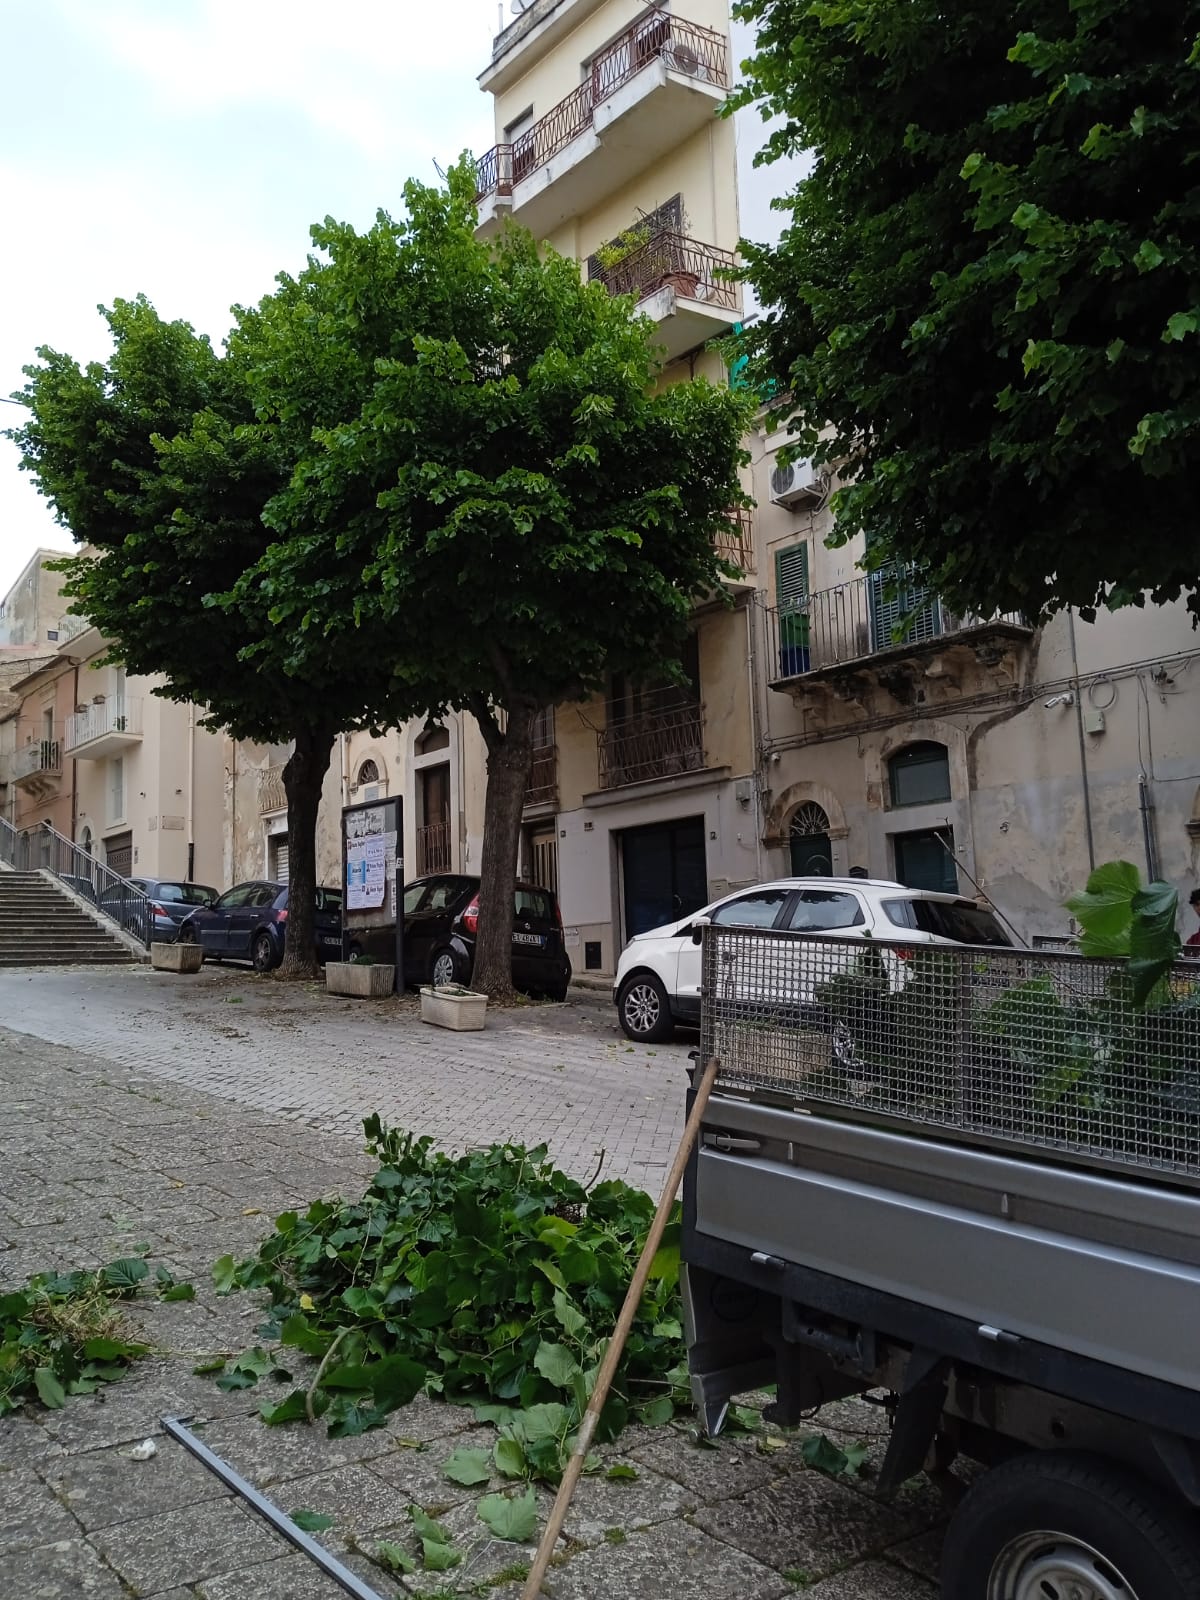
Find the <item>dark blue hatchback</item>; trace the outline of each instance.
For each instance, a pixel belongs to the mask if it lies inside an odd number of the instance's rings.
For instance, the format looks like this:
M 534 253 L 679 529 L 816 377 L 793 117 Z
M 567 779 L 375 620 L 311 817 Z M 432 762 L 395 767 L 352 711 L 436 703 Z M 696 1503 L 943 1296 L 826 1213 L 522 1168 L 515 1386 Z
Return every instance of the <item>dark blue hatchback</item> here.
M 288 907 L 288 886 L 263 880 L 238 884 L 217 898 L 213 905 L 197 909 L 179 926 L 179 941 L 202 944 L 207 958 L 250 961 L 258 972 L 267 972 L 282 962 Z M 339 959 L 341 948 L 341 895 L 339 890 L 319 887 L 315 892 L 315 931 L 318 960 Z

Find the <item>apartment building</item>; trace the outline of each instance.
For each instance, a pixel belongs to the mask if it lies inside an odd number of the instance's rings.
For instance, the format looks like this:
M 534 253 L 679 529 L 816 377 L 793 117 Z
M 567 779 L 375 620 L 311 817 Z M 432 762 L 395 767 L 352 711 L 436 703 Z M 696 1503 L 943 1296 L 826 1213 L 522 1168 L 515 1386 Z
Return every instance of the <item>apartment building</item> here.
M 869 575 L 860 570 L 866 539 L 828 549 L 830 480 L 801 462 L 781 469 L 775 456 L 785 437 L 760 430 L 753 444 L 761 593 L 757 604 L 764 852 L 769 871 L 856 873 L 897 878 L 910 885 L 989 896 L 1024 938 L 1060 937 L 1070 928 L 1062 901 L 1084 884 L 1092 864 L 1119 857 L 1188 891 L 1200 867 L 1200 642 L 1182 604 L 1102 613 L 1091 623 L 1066 613 L 1037 629 L 1023 616 L 958 614 L 916 579 L 888 570 Z
M 24 650 L 26 657 L 45 653 L 59 643 L 59 626 L 65 607 L 61 594 L 63 575 L 50 569 L 50 563 L 62 559 L 66 552 L 41 547 L 33 554 L 0 602 L 0 652 Z
M 47 823 L 96 860 L 122 875 L 186 879 L 218 885 L 222 874 L 223 738 L 198 726 L 201 711 L 153 695 L 163 678 L 128 676 L 120 664 L 102 664 L 108 641 L 79 617 L 59 620 L 60 641 L 51 657 L 38 661 L 10 690 L 17 704 L 6 719 L 12 724 L 8 820 L 21 830 Z

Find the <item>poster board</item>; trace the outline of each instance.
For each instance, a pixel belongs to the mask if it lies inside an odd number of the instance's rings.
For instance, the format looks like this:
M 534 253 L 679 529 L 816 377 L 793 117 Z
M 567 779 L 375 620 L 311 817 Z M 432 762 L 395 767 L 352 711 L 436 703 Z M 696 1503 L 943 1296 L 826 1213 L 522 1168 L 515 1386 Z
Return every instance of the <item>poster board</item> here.
M 397 797 L 343 807 L 341 824 L 342 846 L 342 936 L 344 960 L 355 933 L 371 930 L 375 935 L 370 942 L 373 952 L 384 942 L 379 935 L 391 929 L 396 969 L 395 992 L 403 993 L 403 800 Z

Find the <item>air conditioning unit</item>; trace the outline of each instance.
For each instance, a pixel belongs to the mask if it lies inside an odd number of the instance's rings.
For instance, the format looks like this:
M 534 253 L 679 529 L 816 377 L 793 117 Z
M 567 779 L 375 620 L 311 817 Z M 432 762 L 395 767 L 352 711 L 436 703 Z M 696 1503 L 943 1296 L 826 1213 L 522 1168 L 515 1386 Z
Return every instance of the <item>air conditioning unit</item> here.
M 824 497 L 825 484 L 810 460 L 798 460 L 788 465 L 777 465 L 771 473 L 770 496 L 774 503 L 788 507 L 807 502 L 818 501 Z
M 665 63 L 669 69 L 703 82 L 710 81 L 712 74 L 709 67 L 692 47 L 683 43 L 670 46 L 662 52 Z

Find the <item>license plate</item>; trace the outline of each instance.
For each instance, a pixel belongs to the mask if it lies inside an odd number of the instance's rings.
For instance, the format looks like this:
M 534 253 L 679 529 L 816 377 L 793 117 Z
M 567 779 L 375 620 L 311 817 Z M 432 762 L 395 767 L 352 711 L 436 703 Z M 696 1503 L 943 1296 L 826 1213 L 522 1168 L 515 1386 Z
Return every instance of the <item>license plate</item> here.
M 524 945 L 537 947 L 541 947 L 544 942 L 543 937 L 535 934 L 514 932 L 512 936 L 513 942 Z
M 332 946 L 340 946 L 341 940 L 339 936 L 327 935 L 322 935 L 320 941 L 323 945 Z

